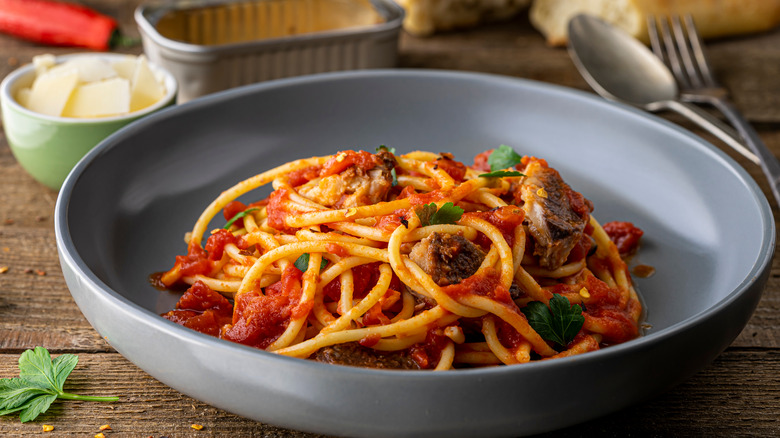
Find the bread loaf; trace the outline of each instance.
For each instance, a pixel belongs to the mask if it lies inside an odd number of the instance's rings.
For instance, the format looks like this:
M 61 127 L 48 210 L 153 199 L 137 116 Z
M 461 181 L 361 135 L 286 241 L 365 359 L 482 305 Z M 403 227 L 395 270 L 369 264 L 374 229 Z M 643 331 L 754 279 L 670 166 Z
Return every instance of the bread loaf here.
M 557 46 L 567 45 L 567 30 L 569 19 L 580 13 L 589 13 L 615 25 L 635 37 L 647 43 L 648 39 L 647 24 L 647 16 L 662 16 L 691 14 L 703 38 L 707 38 L 750 33 L 768 30 L 780 24 L 780 0 L 534 0 L 529 12 L 532 25 L 544 35 L 550 45 Z
M 403 28 L 410 33 L 417 36 L 427 36 L 439 31 L 444 31 L 475 26 L 487 22 L 508 19 L 527 9 L 532 0 L 396 0 L 399 5 L 404 8 L 406 13 L 403 24 Z

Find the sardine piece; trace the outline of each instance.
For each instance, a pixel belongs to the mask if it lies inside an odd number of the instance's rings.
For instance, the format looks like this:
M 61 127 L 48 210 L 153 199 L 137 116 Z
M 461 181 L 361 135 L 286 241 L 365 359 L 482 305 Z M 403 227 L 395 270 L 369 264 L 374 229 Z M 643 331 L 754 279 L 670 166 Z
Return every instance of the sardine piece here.
M 535 242 L 534 255 L 539 257 L 539 263 L 541 267 L 552 270 L 559 268 L 566 262 L 570 252 L 581 238 L 593 205 L 569 187 L 563 180 L 555 169 L 548 167 L 540 161 L 531 161 L 523 172 L 526 177 L 520 190 L 529 230 Z M 571 203 L 578 199 L 583 204 L 578 212 Z
M 462 236 L 435 232 L 416 244 L 409 255 L 410 259 L 416 263 L 440 286 L 445 286 L 458 283 L 474 274 L 482 263 L 485 257 L 484 252 L 476 245 Z
M 328 176 L 311 182 L 297 188 L 299 194 L 326 207 L 347 208 L 369 205 L 385 201 L 392 186 L 392 170 L 395 164 L 395 160 L 389 152 L 381 151 L 375 155 L 379 158 L 379 164 L 372 169 L 366 170 L 356 166 L 351 166 L 337 174 Z

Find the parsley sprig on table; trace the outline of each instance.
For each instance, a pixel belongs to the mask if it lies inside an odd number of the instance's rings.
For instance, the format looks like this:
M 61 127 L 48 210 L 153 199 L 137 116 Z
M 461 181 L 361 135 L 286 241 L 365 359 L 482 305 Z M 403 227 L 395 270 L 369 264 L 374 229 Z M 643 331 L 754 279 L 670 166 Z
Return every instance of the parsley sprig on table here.
M 585 318 L 582 314 L 582 307 L 578 304 L 572 305 L 567 298 L 559 294 L 554 294 L 549 302 L 549 307 L 542 302 L 538 301 L 529 302 L 527 306 L 521 309 L 531 326 L 543 339 L 554 342 L 564 348 L 573 340 L 583 326 Z
M 117 401 L 119 397 L 100 397 L 79 395 L 64 392 L 63 388 L 66 380 L 77 364 L 79 358 L 72 354 L 63 354 L 52 360 L 48 350 L 40 346 L 22 353 L 19 360 L 19 377 L 11 378 L 0 378 L 0 415 L 7 415 L 12 413 L 19 412 L 21 422 L 27 422 L 33 420 L 39 415 L 47 410 L 57 398 L 73 400 L 110 402 Z

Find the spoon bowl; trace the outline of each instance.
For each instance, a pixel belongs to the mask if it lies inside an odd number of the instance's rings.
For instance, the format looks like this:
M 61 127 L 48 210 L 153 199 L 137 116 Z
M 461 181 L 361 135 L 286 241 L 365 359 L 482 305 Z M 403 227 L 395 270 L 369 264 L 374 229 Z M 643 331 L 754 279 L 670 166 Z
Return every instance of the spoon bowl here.
M 594 16 L 580 13 L 569 21 L 569 53 L 575 65 L 586 81 L 599 95 L 613 101 L 629 104 L 653 112 L 668 110 L 677 112 L 711 133 L 756 164 L 760 159 L 743 145 L 737 132 L 732 128 L 713 116 L 695 106 L 679 100 L 679 89 L 672 73 L 666 66 L 650 49 L 627 33 L 608 23 Z
M 679 91 L 673 75 L 659 59 L 639 41 L 624 34 L 619 29 L 589 15 L 579 15 L 570 21 L 570 52 L 573 60 L 588 84 L 604 97 L 642 107 L 655 105 L 660 101 L 674 100 L 678 97 Z

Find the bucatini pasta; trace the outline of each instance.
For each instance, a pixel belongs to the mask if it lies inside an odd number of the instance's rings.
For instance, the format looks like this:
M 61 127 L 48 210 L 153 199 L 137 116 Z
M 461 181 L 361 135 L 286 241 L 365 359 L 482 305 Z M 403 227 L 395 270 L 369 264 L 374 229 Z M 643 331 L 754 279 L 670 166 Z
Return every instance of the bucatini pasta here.
M 293 161 L 240 182 L 221 193 L 203 212 L 186 238 L 189 248 L 159 280 L 166 287 L 188 286 L 174 310 L 162 315 L 176 323 L 225 339 L 279 354 L 333 363 L 368 367 L 436 370 L 519 363 L 579 354 L 636 338 L 642 308 L 623 257 L 636 250 L 642 231 L 627 222 L 612 222 L 602 227 L 592 216 L 593 204 L 563 181 L 559 173 L 543 159 L 516 154 L 511 148 L 505 146 L 477 155 L 472 166 L 465 166 L 448 153 L 412 152 L 401 156 L 383 146 L 374 153 L 346 150 L 333 155 Z M 270 183 L 271 195 L 247 205 L 236 199 Z M 227 222 L 223 228 L 208 230 L 221 212 Z

